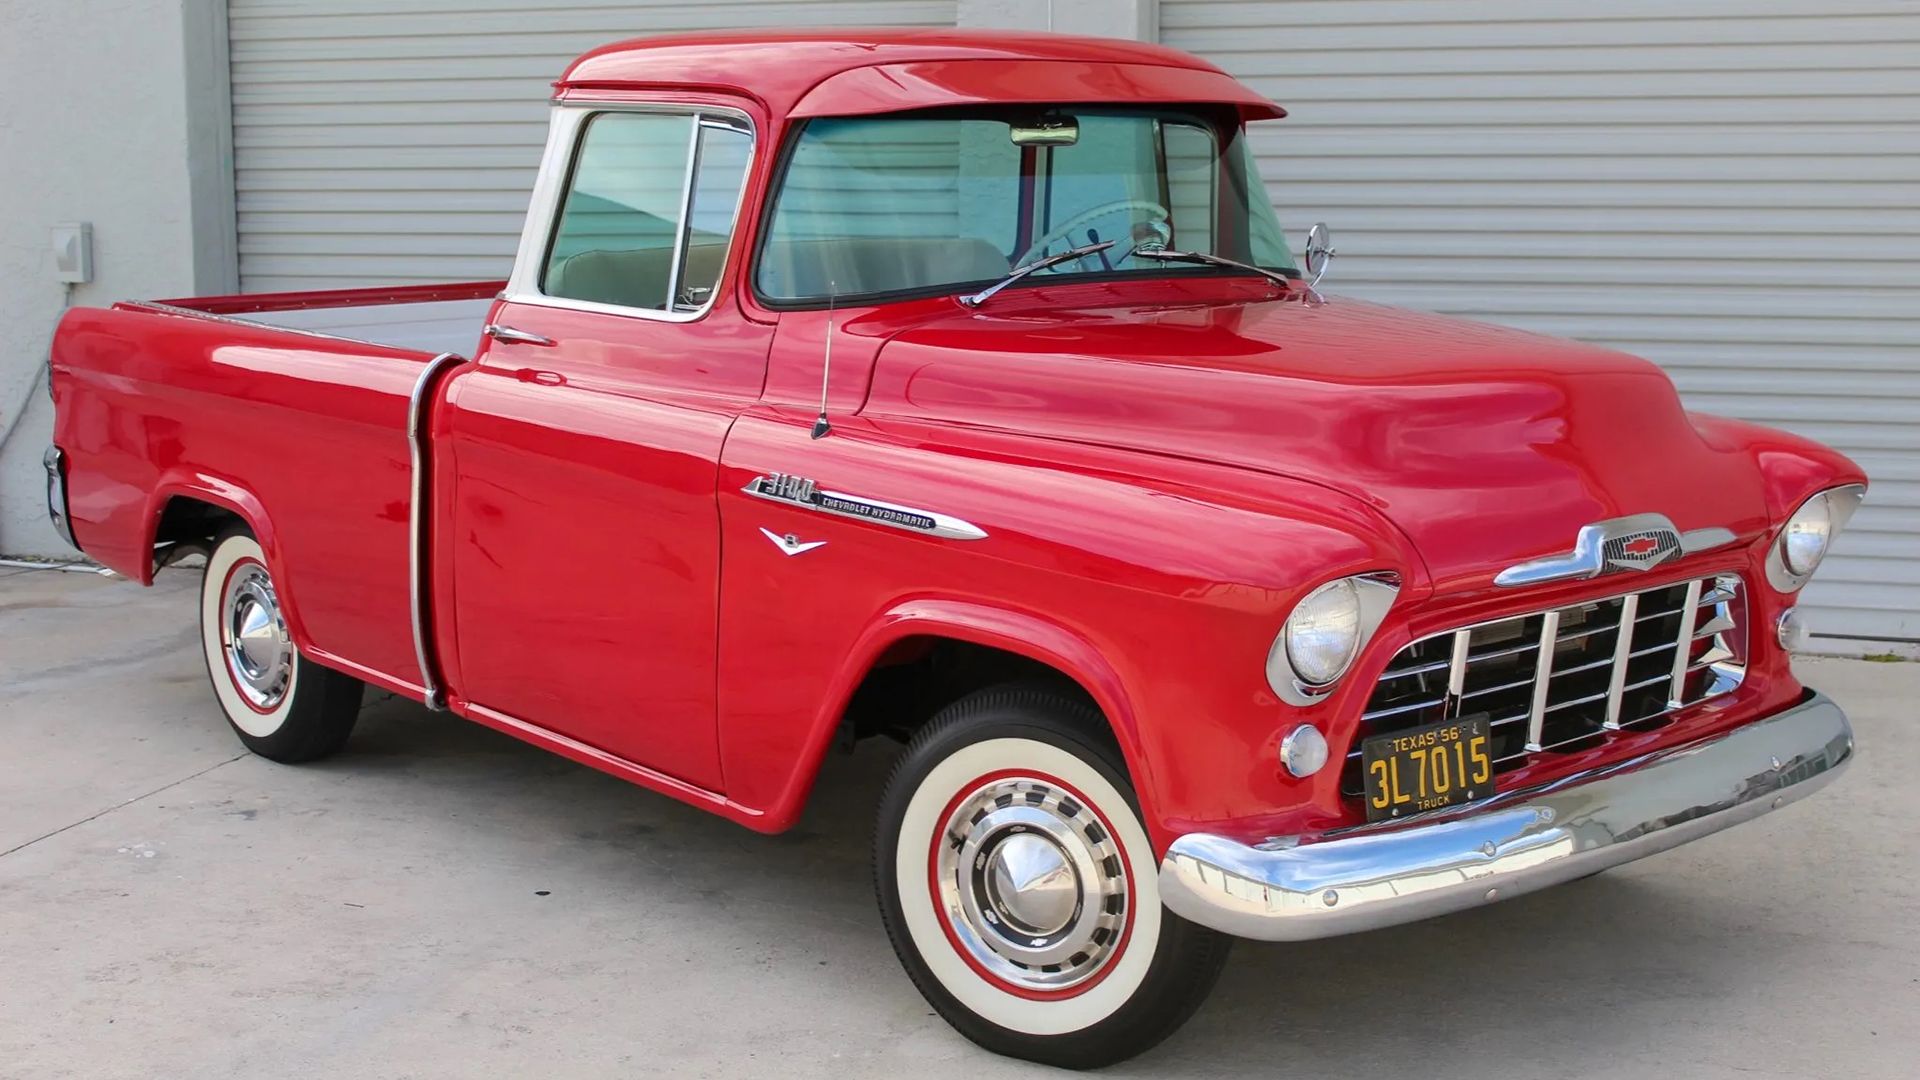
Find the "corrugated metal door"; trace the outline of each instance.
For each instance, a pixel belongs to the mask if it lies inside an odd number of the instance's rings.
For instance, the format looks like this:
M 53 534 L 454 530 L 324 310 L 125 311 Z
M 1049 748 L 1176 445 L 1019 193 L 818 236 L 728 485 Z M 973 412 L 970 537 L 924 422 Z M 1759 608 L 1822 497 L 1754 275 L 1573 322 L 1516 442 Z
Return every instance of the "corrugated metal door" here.
M 1804 599 L 1817 633 L 1883 640 L 1920 640 L 1920 75 L 1920 3 L 1847 0 L 1509 0 L 1464 4 L 1427 0 L 1161 0 L 1162 41 L 1211 58 L 1292 110 L 1257 139 L 1264 171 L 1290 230 L 1327 219 L 1342 255 L 1327 283 L 1337 291 L 1593 341 L 1641 354 L 1666 366 L 1691 407 L 1765 422 L 1821 439 L 1854 455 L 1874 478 L 1868 500 Z M 1858 652 L 1866 644 L 1826 637 L 1821 648 Z
M 505 277 L 509 270 L 545 135 L 549 85 L 573 57 L 601 43 L 646 34 L 757 25 L 954 25 L 955 0 L 779 0 L 664 3 L 657 0 L 230 0 L 233 113 L 241 282 L 247 292 Z

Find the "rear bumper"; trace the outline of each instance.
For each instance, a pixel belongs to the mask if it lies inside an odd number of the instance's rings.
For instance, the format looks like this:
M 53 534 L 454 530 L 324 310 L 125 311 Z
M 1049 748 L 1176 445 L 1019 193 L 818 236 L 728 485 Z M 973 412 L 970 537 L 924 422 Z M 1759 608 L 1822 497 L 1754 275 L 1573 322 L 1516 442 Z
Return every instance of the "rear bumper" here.
M 65 485 L 65 454 L 56 446 L 49 446 L 43 456 L 43 463 L 46 473 L 46 490 L 49 518 L 57 533 L 71 546 L 79 548 L 72 529 Z
M 1427 822 L 1347 835 L 1297 846 L 1275 843 L 1251 846 L 1207 833 L 1183 835 L 1172 844 L 1161 866 L 1158 885 L 1165 906 L 1185 918 L 1227 933 L 1261 940 L 1303 940 L 1339 935 L 1422 919 L 1541 889 L 1682 844 L 1766 813 L 1826 786 L 1853 756 L 1852 730 L 1843 712 L 1829 698 L 1812 691 L 1802 703 L 1713 739 L 1648 755 L 1537 788 L 1507 793 L 1465 810 L 1433 816 Z

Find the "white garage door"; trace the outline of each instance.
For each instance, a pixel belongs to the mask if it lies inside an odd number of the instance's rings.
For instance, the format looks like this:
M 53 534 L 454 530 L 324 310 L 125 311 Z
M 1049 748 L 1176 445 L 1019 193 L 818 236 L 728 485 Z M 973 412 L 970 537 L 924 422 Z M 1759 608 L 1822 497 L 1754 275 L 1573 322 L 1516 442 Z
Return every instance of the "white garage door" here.
M 715 0 L 705 3 L 620 0 L 230 0 L 233 113 L 241 282 L 247 292 L 506 277 L 544 139 L 550 84 L 576 55 L 606 42 L 647 34 L 758 25 L 954 25 L 955 0 Z
M 1292 110 L 1258 142 L 1264 169 L 1290 229 L 1327 219 L 1342 255 L 1328 282 L 1338 291 L 1599 342 L 1650 357 L 1666 367 L 1692 407 L 1777 425 L 1834 444 L 1859 460 L 1874 480 L 1867 502 L 1805 598 L 1816 633 L 1879 640 L 1920 640 L 1920 4 L 1895 0 L 1486 0 L 1161 0 L 1162 41 L 1210 57 Z M 1870 644 L 1834 637 L 1823 648 L 1859 652 Z

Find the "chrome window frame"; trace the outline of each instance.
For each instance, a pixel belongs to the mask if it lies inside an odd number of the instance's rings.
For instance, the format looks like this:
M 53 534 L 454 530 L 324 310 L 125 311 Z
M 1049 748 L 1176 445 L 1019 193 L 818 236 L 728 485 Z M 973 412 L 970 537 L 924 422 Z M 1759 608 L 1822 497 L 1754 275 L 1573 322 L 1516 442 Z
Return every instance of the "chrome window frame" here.
M 742 211 L 760 148 L 760 134 L 749 114 L 732 108 L 697 104 L 572 101 L 552 105 L 549 132 L 512 271 L 501 299 L 507 302 L 684 324 L 704 318 L 716 302 L 739 240 Z M 605 113 L 642 113 L 692 117 L 692 123 L 668 295 L 669 308 L 678 286 L 699 159 L 699 135 L 707 126 L 744 132 L 750 140 L 735 204 L 729 217 L 726 245 L 712 291 L 698 308 L 683 311 L 647 309 L 545 294 L 542 279 L 573 168 L 591 118 Z

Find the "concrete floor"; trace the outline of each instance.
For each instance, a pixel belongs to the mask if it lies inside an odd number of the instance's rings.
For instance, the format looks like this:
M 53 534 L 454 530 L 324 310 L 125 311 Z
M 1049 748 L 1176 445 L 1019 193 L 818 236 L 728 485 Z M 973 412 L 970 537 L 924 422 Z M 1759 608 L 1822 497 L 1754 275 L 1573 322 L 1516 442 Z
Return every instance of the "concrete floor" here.
M 472 725 L 388 698 L 370 701 L 349 751 L 319 766 L 283 767 L 242 753 L 211 701 L 192 626 L 196 572 L 169 571 L 153 591 L 88 575 L 0 572 L 0 1077 L 852 1076 L 987 1077 L 1044 1071 L 977 1051 L 933 1016 L 898 968 L 875 914 L 866 867 L 870 816 L 888 751 L 877 745 L 832 763 L 802 828 L 766 838 Z M 1863 756 L 1829 793 L 1735 830 L 1581 883 L 1426 924 L 1300 946 L 1241 945 L 1211 1000 L 1178 1036 L 1114 1075 L 1286 1075 L 1304 1077 L 1914 1077 L 1920 1063 L 1920 789 L 1899 757 L 1913 741 L 1920 665 L 1808 660 L 1803 674 L 1854 714 Z

